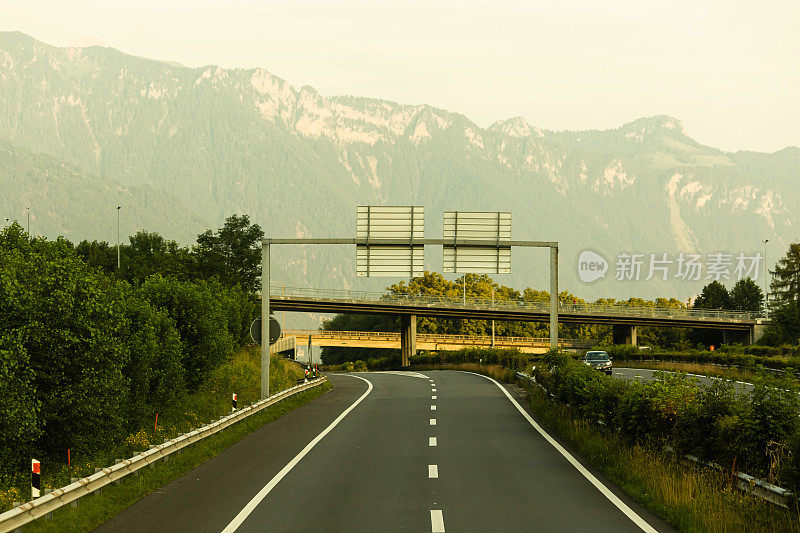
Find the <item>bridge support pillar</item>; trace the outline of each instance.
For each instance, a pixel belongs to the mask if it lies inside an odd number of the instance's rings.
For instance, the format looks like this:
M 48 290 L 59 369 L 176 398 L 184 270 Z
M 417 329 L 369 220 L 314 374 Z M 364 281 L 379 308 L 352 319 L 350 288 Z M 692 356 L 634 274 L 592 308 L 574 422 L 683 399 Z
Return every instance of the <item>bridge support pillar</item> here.
M 406 367 L 410 366 L 411 359 L 416 353 L 416 331 L 417 319 L 416 315 L 404 315 L 401 319 L 401 363 L 402 367 Z
M 612 326 L 612 340 L 613 344 L 626 344 L 637 345 L 637 326 L 633 325 L 626 325 L 616 324 Z

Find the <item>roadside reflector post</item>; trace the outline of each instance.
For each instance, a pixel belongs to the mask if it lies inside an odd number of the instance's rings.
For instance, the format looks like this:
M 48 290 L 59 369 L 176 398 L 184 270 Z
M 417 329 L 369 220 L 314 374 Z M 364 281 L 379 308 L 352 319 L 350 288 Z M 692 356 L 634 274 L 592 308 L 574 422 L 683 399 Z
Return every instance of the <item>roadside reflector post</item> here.
M 31 461 L 31 497 L 32 499 L 40 497 L 41 485 L 40 475 L 41 471 L 41 465 L 39 460 L 33 459 Z
M 236 393 L 232 393 L 232 411 L 235 411 L 237 407 L 237 395 Z

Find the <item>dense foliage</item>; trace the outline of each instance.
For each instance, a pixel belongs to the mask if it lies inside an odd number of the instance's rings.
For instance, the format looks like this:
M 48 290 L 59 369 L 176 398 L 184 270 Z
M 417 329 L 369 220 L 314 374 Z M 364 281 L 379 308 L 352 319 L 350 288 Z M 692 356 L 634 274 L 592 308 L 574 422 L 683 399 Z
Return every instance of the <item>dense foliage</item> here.
M 169 405 L 198 386 L 212 370 L 231 357 L 236 346 L 241 345 L 256 310 L 252 295 L 237 284 L 224 283 L 215 277 L 191 280 L 192 253 L 173 248 L 159 236 L 143 232 L 131 239 L 128 273 L 131 283 L 108 272 L 108 246 L 103 243 L 83 243 L 76 248 L 66 240 L 31 239 L 17 223 L 0 232 L 0 396 L 5 400 L 0 408 L 0 474 L 20 471 L 33 456 L 44 459 L 64 456 L 68 448 L 82 454 L 104 449 L 152 418 L 152 413 Z M 164 259 L 171 255 L 183 259 L 172 262 Z
M 701 386 L 696 380 L 680 374 L 657 374 L 655 380 L 643 382 L 614 379 L 561 355 L 551 354 L 534 371 L 537 381 L 559 400 L 570 405 L 584 417 L 623 437 L 630 443 L 658 447 L 670 446 L 680 454 L 688 453 L 725 466 L 794 486 L 798 480 L 798 472 L 793 463 L 800 452 L 800 427 L 798 394 L 787 381 L 786 388 L 772 388 L 757 384 L 751 395 L 737 395 L 731 382 L 716 379 L 710 386 Z

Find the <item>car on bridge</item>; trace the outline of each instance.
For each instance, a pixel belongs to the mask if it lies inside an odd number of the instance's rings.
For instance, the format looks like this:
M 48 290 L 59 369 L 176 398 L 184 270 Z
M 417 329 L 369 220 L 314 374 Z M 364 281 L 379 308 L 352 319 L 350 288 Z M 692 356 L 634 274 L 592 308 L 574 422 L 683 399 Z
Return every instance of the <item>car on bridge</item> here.
M 606 351 L 587 351 L 583 359 L 583 363 L 605 373 L 610 376 L 612 373 L 612 363 L 611 359 Z

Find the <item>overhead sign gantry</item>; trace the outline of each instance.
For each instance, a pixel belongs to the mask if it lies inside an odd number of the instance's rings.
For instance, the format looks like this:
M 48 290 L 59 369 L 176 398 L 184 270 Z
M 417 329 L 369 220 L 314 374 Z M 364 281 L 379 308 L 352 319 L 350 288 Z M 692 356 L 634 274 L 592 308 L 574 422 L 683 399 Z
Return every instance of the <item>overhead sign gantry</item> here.
M 424 246 L 429 245 L 443 246 L 443 271 L 455 273 L 483 273 L 506 274 L 511 272 L 511 247 L 537 247 L 550 248 L 550 347 L 555 350 L 558 345 L 558 319 L 557 306 L 558 284 L 558 243 L 543 241 L 511 241 L 511 214 L 507 212 L 446 212 L 444 216 L 444 234 L 442 239 L 424 239 L 424 206 L 359 206 L 357 210 L 356 238 L 336 238 L 262 239 L 262 318 L 270 314 L 270 250 L 272 245 L 282 244 L 301 245 L 356 245 L 356 275 L 370 277 L 397 277 L 410 278 L 421 276 L 424 271 Z M 408 364 L 410 354 L 414 353 L 416 316 L 411 314 L 403 320 L 403 364 Z M 261 398 L 269 397 L 269 344 L 261 343 Z M 262 321 L 262 339 L 268 338 L 267 321 Z

